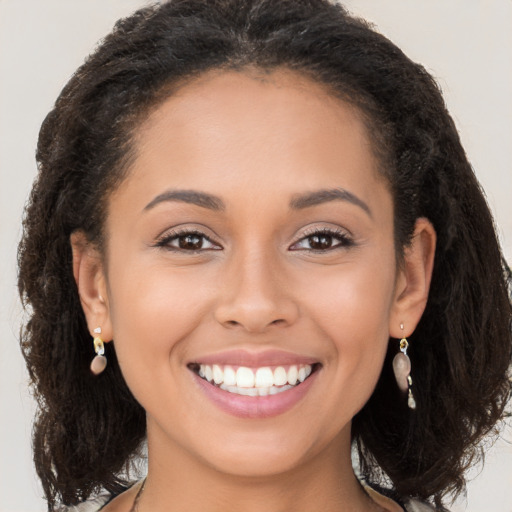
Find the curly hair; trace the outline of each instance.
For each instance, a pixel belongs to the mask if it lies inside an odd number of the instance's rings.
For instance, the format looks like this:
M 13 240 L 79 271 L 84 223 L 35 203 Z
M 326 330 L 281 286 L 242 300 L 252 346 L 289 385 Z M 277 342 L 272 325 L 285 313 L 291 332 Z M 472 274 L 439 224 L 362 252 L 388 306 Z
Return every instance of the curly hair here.
M 142 9 L 119 23 L 71 78 L 42 125 L 37 150 L 38 173 L 24 217 L 24 233 L 19 248 L 19 292 L 30 314 L 20 340 L 39 407 L 34 430 L 34 460 L 51 511 L 57 502 L 75 504 L 103 488 L 115 495 L 127 485 L 122 473 L 145 439 L 145 414 L 124 383 L 112 344 L 106 346 L 110 369 L 96 378 L 90 374 L 91 342 L 72 272 L 71 233 L 80 229 L 101 248 L 108 197 L 128 173 L 134 156 L 133 138 L 141 122 L 179 86 L 209 70 L 256 68 L 266 71 L 285 67 L 308 76 L 359 109 L 368 124 L 381 171 L 390 186 L 394 202 L 395 240 L 398 256 L 409 243 L 417 217 L 426 217 L 433 223 L 438 239 L 430 293 L 426 309 L 412 339 L 411 352 L 418 409 L 411 412 L 397 388 L 390 367 L 397 343 L 390 343 L 386 362 L 374 393 L 353 421 L 353 440 L 358 449 L 361 474 L 370 484 L 391 486 L 398 495 L 417 497 L 442 506 L 447 494 L 464 491 L 464 470 L 482 455 L 479 441 L 491 432 L 504 415 L 511 387 L 508 377 L 512 356 L 510 273 L 501 256 L 492 217 L 436 83 L 428 73 L 365 22 L 350 16 L 342 6 L 329 0 L 175 0 Z

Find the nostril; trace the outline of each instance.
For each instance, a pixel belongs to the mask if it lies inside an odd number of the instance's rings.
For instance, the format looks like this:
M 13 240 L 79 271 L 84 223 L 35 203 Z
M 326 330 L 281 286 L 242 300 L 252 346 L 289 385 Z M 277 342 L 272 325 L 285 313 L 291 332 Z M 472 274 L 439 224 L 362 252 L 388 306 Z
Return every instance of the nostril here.
M 286 325 L 287 321 L 284 319 L 278 319 L 271 321 L 267 324 L 261 324 L 254 325 L 249 322 L 241 322 L 234 320 L 227 320 L 223 322 L 224 326 L 229 328 L 240 327 L 244 327 L 247 331 L 252 332 L 258 332 L 262 331 L 271 326 L 279 326 Z

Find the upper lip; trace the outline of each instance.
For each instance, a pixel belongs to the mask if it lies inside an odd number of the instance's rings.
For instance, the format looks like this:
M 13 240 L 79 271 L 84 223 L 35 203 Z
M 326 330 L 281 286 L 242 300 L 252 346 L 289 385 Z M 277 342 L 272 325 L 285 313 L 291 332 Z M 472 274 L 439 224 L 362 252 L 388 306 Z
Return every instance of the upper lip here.
M 290 365 L 307 364 L 311 365 L 318 363 L 318 359 L 303 355 L 275 349 L 257 352 L 253 352 L 242 349 L 236 349 L 198 357 L 189 363 L 212 365 L 212 364 L 252 367 Z

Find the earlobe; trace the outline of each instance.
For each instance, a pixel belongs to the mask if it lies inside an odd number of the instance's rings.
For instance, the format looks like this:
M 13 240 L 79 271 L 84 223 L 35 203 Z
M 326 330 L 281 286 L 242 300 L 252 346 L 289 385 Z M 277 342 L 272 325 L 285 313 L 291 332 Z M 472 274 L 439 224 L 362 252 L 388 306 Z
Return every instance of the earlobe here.
M 72 233 L 70 239 L 73 257 L 73 274 L 78 291 L 82 307 L 88 324 L 89 332 L 93 335 L 95 329 L 101 327 L 104 342 L 112 340 L 113 336 L 111 324 L 107 290 L 104 270 L 101 256 L 97 248 L 90 242 L 82 231 L 77 231 Z
M 436 234 L 431 222 L 424 218 L 419 218 L 416 222 L 413 236 L 410 245 L 404 249 L 403 262 L 397 277 L 394 302 L 390 317 L 390 337 L 399 338 L 404 335 L 400 328 L 400 324 L 404 324 L 406 329 L 405 336 L 409 336 L 413 332 L 421 317 L 426 306 L 429 292 L 433 269 L 436 243 Z

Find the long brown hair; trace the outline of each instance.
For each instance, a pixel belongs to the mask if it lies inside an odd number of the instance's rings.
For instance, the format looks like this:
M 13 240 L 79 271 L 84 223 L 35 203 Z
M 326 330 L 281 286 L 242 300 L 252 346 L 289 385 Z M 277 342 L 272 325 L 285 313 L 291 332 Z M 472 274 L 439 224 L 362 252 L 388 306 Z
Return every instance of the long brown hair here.
M 368 122 L 383 176 L 388 180 L 394 198 L 396 247 L 398 255 L 408 245 L 417 217 L 428 217 L 436 229 L 438 240 L 430 296 L 425 313 L 413 337 L 411 352 L 418 409 L 412 413 L 397 391 L 390 369 L 391 348 L 375 392 L 353 422 L 353 439 L 358 448 L 362 475 L 371 483 L 392 486 L 397 493 L 434 501 L 440 507 L 447 492 L 464 490 L 464 469 L 479 456 L 478 440 L 490 433 L 503 414 L 511 390 L 507 375 L 512 359 L 510 272 L 503 263 L 489 210 L 434 79 L 419 65 L 408 59 L 396 46 L 365 23 L 348 15 L 342 6 L 326 0 L 176 0 L 143 9 L 121 21 L 67 84 L 41 127 L 37 153 L 39 171 L 26 212 L 23 237 L 19 247 L 19 290 L 31 316 L 23 330 L 21 343 L 39 406 L 34 432 L 34 459 L 51 511 L 57 501 L 73 505 L 101 488 L 117 494 L 128 483 L 119 475 L 145 439 L 145 414 L 124 383 L 115 355 L 115 342 L 108 345 L 109 370 L 95 378 L 89 372 L 92 345 L 72 274 L 69 236 L 76 230 L 83 230 L 101 249 L 108 196 L 128 173 L 132 156 L 131 138 L 144 118 L 183 81 L 212 69 L 242 69 L 248 65 L 265 70 L 283 67 L 306 74 L 359 108 Z

